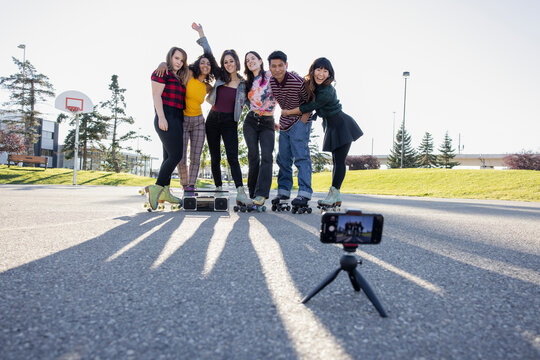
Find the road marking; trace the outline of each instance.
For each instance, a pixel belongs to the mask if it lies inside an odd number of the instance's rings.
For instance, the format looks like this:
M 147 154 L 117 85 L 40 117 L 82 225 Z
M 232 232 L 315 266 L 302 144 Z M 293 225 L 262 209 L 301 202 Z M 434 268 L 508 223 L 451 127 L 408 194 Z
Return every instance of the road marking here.
M 425 244 L 417 241 L 401 238 L 398 240 L 406 243 L 449 258 L 456 261 L 485 270 L 537 285 L 540 285 L 540 272 L 530 269 L 521 267 L 505 262 L 487 258 L 474 254 L 446 246 L 440 241 L 430 236 L 430 244 Z
M 214 227 L 214 232 L 210 240 L 207 251 L 205 261 L 204 268 L 202 272 L 203 278 L 206 278 L 211 273 L 225 246 L 227 238 L 232 230 L 236 222 L 239 218 L 237 214 L 231 214 L 230 219 L 220 217 Z
M 252 216 L 249 220 L 249 236 L 261 264 L 268 288 L 279 315 L 298 357 L 302 359 L 347 359 L 351 358 L 333 336 L 309 309 L 297 301 L 302 297 L 295 286 L 286 266 L 281 249 L 278 243 L 269 233 L 265 226 Z
M 357 249 L 356 254 L 371 262 L 376 264 L 385 269 L 394 273 L 423 288 L 440 296 L 444 296 L 445 292 L 442 288 L 432 283 L 417 276 L 400 269 L 391 264 L 365 252 Z M 273 214 L 298 226 L 311 233 L 318 238 L 320 238 L 320 230 L 297 219 L 291 216 L 286 216 L 288 215 L 274 213 Z

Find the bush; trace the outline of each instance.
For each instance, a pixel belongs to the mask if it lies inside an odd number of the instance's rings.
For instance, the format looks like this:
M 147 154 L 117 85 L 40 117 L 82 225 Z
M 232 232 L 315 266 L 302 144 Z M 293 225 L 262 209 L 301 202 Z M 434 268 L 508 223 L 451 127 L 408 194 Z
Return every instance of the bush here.
M 24 152 L 26 148 L 23 137 L 18 134 L 12 132 L 8 132 L 0 129 L 0 152 L 4 152 L 16 154 L 20 154 Z
M 349 166 L 349 170 L 357 170 L 376 169 L 380 169 L 380 162 L 376 157 L 368 155 L 361 156 L 355 155 L 350 155 L 352 156 L 347 156 L 346 161 L 346 165 Z
M 524 152 L 519 154 L 514 154 L 508 155 L 503 158 L 504 163 L 511 169 L 534 170 L 540 170 L 540 154 L 535 154 L 531 152 Z

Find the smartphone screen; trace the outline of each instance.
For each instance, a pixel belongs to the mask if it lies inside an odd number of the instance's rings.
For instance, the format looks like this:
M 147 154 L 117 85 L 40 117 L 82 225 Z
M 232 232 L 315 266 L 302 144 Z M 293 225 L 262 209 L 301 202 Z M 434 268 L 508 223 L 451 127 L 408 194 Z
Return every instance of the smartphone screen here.
M 365 214 L 343 213 L 327 213 L 322 216 L 321 231 L 321 242 L 328 243 L 372 244 L 376 244 L 380 242 L 382 237 L 383 216 L 378 214 Z

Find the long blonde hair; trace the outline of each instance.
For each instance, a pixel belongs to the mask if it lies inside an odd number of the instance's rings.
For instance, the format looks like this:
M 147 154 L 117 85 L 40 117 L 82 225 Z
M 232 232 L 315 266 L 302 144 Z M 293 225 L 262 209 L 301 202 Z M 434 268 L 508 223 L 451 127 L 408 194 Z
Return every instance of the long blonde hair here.
M 174 75 L 181 81 L 184 86 L 186 86 L 189 75 L 188 62 L 187 58 L 187 54 L 182 48 L 176 47 L 172 47 L 169 51 L 166 57 L 166 62 L 168 70 L 172 72 L 173 70 L 172 62 L 172 58 L 175 52 L 178 51 L 182 53 L 184 57 L 183 61 L 183 65 Z

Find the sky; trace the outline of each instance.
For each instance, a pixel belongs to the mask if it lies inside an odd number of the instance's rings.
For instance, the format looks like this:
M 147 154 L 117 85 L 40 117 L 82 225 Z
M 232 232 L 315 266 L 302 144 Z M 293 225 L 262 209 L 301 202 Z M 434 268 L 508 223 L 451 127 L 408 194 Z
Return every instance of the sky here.
M 152 1 L 0 0 L 0 76 L 7 76 L 18 71 L 10 57 L 23 58 L 23 51 L 17 45 L 26 44 L 26 58 L 43 74 L 47 75 L 58 94 L 67 90 L 78 90 L 89 96 L 95 104 L 108 100 L 111 76 L 117 73 L 120 86 L 126 89 L 127 114 L 135 119 L 134 130 L 151 137 L 152 141 L 132 145 L 153 156 L 161 157 L 161 144 L 153 127 L 154 112 L 151 94 L 150 74 L 164 58 L 171 46 L 179 46 L 185 49 L 190 63 L 203 52 L 195 42 L 199 35 L 191 28 L 191 22 L 201 23 L 217 58 L 226 49 L 236 49 L 242 61 L 247 51 L 255 50 L 265 59 L 274 50 L 283 50 L 288 56 L 289 69 L 305 76 L 312 61 L 321 56 L 329 58 L 335 69 L 337 94 L 344 111 L 357 120 L 365 135 L 353 144 L 350 155 L 389 154 L 395 132 L 402 123 L 404 106 L 404 71 L 411 72 L 407 82 L 405 126 L 412 138 L 412 146 L 418 147 L 426 131 L 432 134 L 436 148 L 440 147 L 447 131 L 457 152 L 459 142 L 466 154 L 500 154 L 540 150 L 540 0 L 373 0 L 227 1 Z M 54 108 L 54 98 L 39 107 L 47 119 L 55 120 L 58 113 Z M 61 143 L 69 130 L 67 123 L 60 125 Z M 7 90 L 0 90 L 0 102 L 8 100 Z M 314 125 L 316 135 L 323 135 L 320 121 Z M 203 109 L 205 116 L 210 108 L 205 105 Z M 322 146 L 321 136 L 314 140 Z

